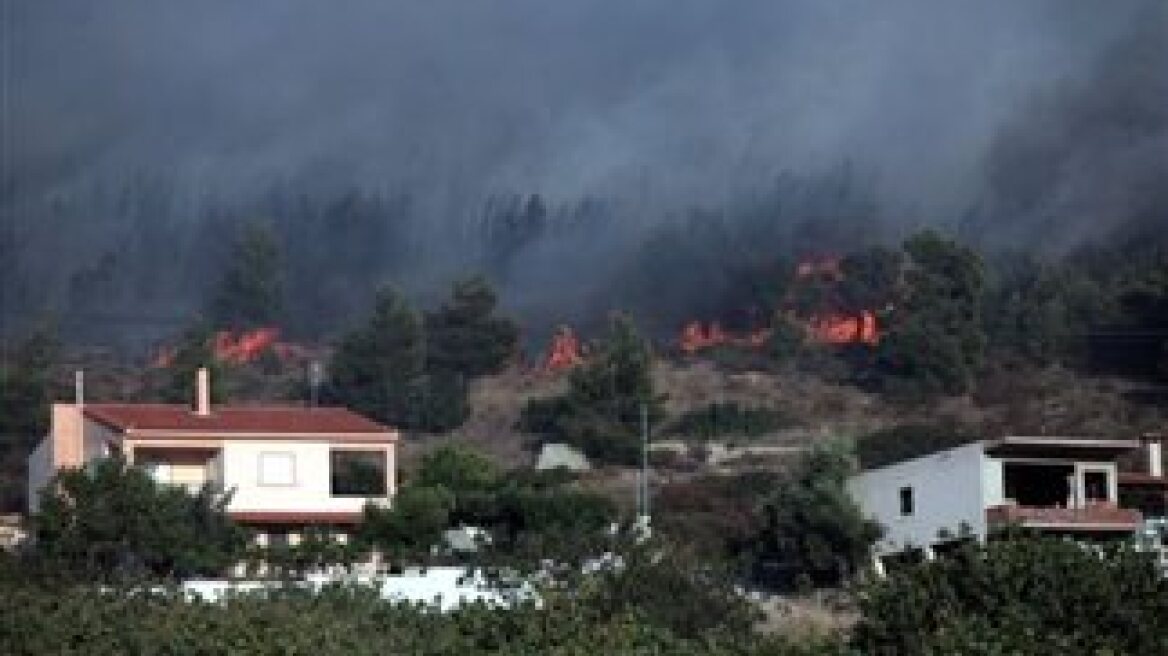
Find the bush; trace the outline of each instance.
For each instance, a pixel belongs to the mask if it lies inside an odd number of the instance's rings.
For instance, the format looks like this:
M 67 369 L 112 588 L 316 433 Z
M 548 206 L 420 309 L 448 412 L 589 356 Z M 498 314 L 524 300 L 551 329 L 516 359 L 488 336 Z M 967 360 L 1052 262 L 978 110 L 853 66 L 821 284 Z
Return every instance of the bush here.
M 40 512 L 31 519 L 34 549 L 28 557 L 42 562 L 63 577 L 87 580 L 110 580 L 141 576 L 174 578 L 216 575 L 242 559 L 248 534 L 230 521 L 225 510 L 228 499 L 216 494 L 206 487 L 194 496 L 182 488 L 159 485 L 143 471 L 117 459 L 95 460 L 82 469 L 69 469 L 58 473 L 42 493 Z
M 660 399 L 654 395 L 651 374 L 652 355 L 648 343 L 637 334 L 631 322 L 625 318 L 617 318 L 612 322 L 609 336 L 586 365 L 572 370 L 568 393 L 557 397 L 531 400 L 523 408 L 518 425 L 519 430 L 540 435 L 549 441 L 562 441 L 577 447 L 596 462 L 610 464 L 634 464 L 640 460 L 641 409 L 646 407 L 651 424 L 661 418 Z
M 863 617 L 856 629 L 854 643 L 864 654 L 1031 654 L 1035 655 L 1098 654 L 1168 654 L 1168 637 L 1161 622 L 1168 612 L 1168 583 L 1148 555 L 1123 546 L 1098 549 L 1058 538 L 1012 535 L 983 544 L 970 542 L 942 559 L 900 569 L 886 579 L 872 582 L 861 590 L 860 603 Z
M 544 608 L 493 609 L 472 604 L 450 613 L 431 612 L 414 606 L 383 601 L 367 588 L 330 587 L 317 595 L 291 590 L 232 597 L 222 603 L 189 602 L 174 592 L 148 593 L 141 590 L 99 590 L 90 587 L 50 590 L 37 586 L 7 586 L 0 598 L 0 654 L 83 654 L 95 656 L 130 654 L 266 654 L 461 656 L 496 654 L 512 656 L 576 656 L 584 654 L 653 654 L 665 656 L 780 656 L 843 653 L 838 643 L 795 647 L 782 640 L 752 633 L 741 621 L 721 622 L 723 611 L 736 618 L 741 611 L 738 605 L 703 605 L 714 597 L 663 563 L 650 569 L 606 574 L 579 595 L 547 593 Z
M 789 589 L 805 583 L 821 586 L 834 586 L 844 582 L 868 560 L 872 546 L 881 536 L 881 528 L 873 521 L 865 518 L 846 488 L 846 482 L 853 470 L 852 458 L 842 445 L 837 444 L 817 448 L 809 452 L 792 473 L 780 480 L 762 508 L 762 526 L 754 540 L 756 559 L 756 578 L 764 584 Z

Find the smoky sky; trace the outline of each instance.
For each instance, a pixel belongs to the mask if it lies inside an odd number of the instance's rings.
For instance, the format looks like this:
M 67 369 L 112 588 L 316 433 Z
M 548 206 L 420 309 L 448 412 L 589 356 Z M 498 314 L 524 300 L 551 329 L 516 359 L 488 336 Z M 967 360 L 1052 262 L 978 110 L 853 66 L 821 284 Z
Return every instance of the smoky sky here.
M 731 194 L 785 171 L 813 170 L 846 160 L 869 172 L 883 194 L 910 207 L 943 212 L 966 203 L 981 183 L 983 156 L 1001 127 L 1036 91 L 1083 75 L 1109 45 L 1147 14 L 1148 2 L 1073 1 L 883 2 L 740 0 L 491 1 L 277 0 L 166 2 L 155 0 L 7 0 L 10 148 L 19 190 L 32 197 L 131 172 L 168 177 L 198 192 L 237 193 L 274 178 L 421 190 L 436 214 L 498 190 L 536 191 L 559 198 L 610 194 L 680 203 Z
M 634 308 L 667 331 L 678 316 L 735 304 L 738 270 L 802 248 L 783 226 L 816 221 L 824 226 L 800 233 L 810 248 L 848 248 L 879 233 L 891 238 L 924 224 L 960 231 L 968 243 L 1066 252 L 1135 218 L 1168 230 L 1168 6 L 1160 0 L 880 0 L 432 0 L 405 2 L 386 0 L 2 0 L 3 152 L 0 194 L 0 315 L 7 319 L 52 312 L 91 326 L 90 310 L 119 315 L 113 333 L 155 314 L 175 325 L 200 309 L 228 260 L 234 224 L 273 218 L 288 248 L 288 274 L 301 291 L 299 317 L 335 317 L 301 329 L 314 334 L 342 327 L 386 279 L 431 303 L 454 277 L 484 270 L 499 284 L 502 302 L 530 327 L 600 317 L 609 309 Z M 484 231 L 491 205 L 539 193 L 553 222 L 565 221 L 501 255 Z M 361 234 L 347 235 L 327 217 L 353 189 L 378 197 Z M 315 198 L 317 227 L 281 210 L 297 194 Z

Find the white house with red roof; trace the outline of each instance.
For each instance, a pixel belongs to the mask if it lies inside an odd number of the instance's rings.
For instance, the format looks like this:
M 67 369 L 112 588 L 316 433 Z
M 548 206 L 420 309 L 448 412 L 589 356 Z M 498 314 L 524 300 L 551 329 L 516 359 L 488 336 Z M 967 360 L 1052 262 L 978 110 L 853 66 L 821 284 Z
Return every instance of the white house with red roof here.
M 306 526 L 331 526 L 342 534 L 359 522 L 366 503 L 387 504 L 394 493 L 396 431 L 341 407 L 211 405 L 208 372 L 199 370 L 195 406 L 157 404 L 87 403 L 58 403 L 53 405 L 50 432 L 29 458 L 29 510 L 36 513 L 39 493 L 59 469 L 82 466 L 94 459 L 119 454 L 129 462 L 146 468 L 158 482 L 198 489 L 206 484 L 231 494 L 227 511 L 237 522 L 257 528 L 270 542 L 294 537 Z

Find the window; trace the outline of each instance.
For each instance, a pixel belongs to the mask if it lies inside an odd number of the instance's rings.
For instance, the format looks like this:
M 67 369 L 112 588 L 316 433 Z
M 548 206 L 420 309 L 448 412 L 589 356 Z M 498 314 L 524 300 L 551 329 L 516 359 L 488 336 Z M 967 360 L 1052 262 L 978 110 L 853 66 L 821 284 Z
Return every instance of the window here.
M 144 461 L 140 465 L 154 481 L 161 484 L 167 484 L 171 483 L 171 467 L 169 463 L 158 461 Z
M 290 452 L 263 452 L 259 454 L 258 467 L 258 484 L 264 486 L 295 486 L 295 455 Z
M 900 514 L 903 516 L 908 516 L 913 514 L 914 508 L 913 489 L 910 487 L 902 487 L 899 491 Z
M 288 532 L 279 530 L 272 530 L 267 533 L 266 546 L 269 548 L 280 549 L 290 547 L 290 537 Z
M 1084 497 L 1087 502 L 1100 502 L 1109 500 L 1109 485 L 1107 472 L 1101 471 L 1086 471 L 1084 474 Z
M 338 449 L 330 451 L 330 487 L 332 496 L 382 497 L 387 494 L 386 453 L 382 450 L 361 450 Z

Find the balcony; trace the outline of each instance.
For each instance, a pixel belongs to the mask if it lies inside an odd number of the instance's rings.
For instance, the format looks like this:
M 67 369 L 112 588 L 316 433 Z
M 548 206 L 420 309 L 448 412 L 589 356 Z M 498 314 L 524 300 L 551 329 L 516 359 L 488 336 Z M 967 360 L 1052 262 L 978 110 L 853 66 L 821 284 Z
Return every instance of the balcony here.
M 1011 505 L 1001 505 L 987 508 L 986 517 L 988 525 L 992 528 L 997 528 L 1013 525 L 1029 528 L 1063 531 L 1114 531 L 1133 532 L 1142 526 L 1143 518 L 1139 511 L 1122 507 L 1106 502 L 1095 502 L 1079 508 L 1057 507 L 1042 507 Z

